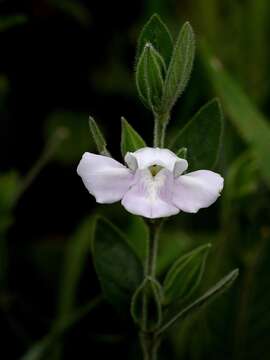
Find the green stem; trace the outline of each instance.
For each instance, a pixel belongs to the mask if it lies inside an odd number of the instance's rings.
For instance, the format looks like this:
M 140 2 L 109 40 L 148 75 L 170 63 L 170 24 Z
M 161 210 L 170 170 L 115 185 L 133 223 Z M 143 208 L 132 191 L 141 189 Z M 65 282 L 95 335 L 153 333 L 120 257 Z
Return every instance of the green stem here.
M 149 238 L 146 257 L 145 268 L 145 277 L 150 277 L 155 278 L 156 270 L 157 251 L 158 245 L 158 239 L 160 230 L 162 223 L 161 221 L 148 221 L 149 231 Z M 141 332 L 140 337 L 143 352 L 143 356 L 144 360 L 157 360 L 157 352 L 159 344 L 155 331 L 152 332 Z M 147 308 L 147 294 L 145 294 L 144 299 L 144 307 L 143 311 L 144 315 L 145 329 L 148 329 L 147 323 L 148 319 Z
M 141 338 L 140 336 L 143 353 L 143 359 L 146 360 L 157 360 L 157 354 L 159 345 L 159 341 L 157 339 L 156 335 L 153 333 L 141 333 Z
M 146 257 L 145 268 L 145 277 L 150 276 L 154 278 L 155 277 L 156 267 L 157 249 L 158 243 L 158 239 L 160 227 L 160 224 L 156 222 L 150 222 L 148 223 L 149 229 L 149 238 Z
M 161 115 L 155 114 L 154 131 L 154 147 L 159 147 L 163 148 L 164 147 L 165 139 L 166 128 L 168 123 L 169 118 L 169 114 L 163 114 Z

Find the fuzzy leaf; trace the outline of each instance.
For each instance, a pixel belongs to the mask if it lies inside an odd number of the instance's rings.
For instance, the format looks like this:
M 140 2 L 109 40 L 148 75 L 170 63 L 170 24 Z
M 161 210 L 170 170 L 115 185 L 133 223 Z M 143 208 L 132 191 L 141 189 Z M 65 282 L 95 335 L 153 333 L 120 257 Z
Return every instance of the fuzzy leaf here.
M 162 300 L 162 292 L 160 284 L 154 279 L 150 277 L 146 277 L 134 294 L 132 299 L 131 308 L 131 313 L 134 320 L 140 327 L 143 331 L 152 331 L 158 328 L 162 321 L 162 308 L 161 304 Z
M 97 148 L 99 153 L 106 156 L 110 156 L 110 155 L 107 149 L 107 144 L 105 139 L 103 135 L 94 118 L 90 117 L 89 120 L 89 125 L 91 133 Z
M 138 61 L 136 72 L 136 84 L 140 99 L 144 104 L 148 108 L 154 111 L 159 108 L 162 94 L 163 90 L 163 74 L 165 69 L 165 65 L 164 61 L 158 52 L 154 48 L 151 43 L 147 43 L 144 48 L 142 53 Z
M 179 133 L 176 137 L 172 145 L 172 150 L 176 152 L 182 145 L 188 149 L 188 154 L 187 158 L 189 165 L 189 170 L 210 169 L 214 167 L 217 161 L 220 152 L 222 135 L 223 133 L 223 117 L 221 107 L 219 102 L 217 99 L 213 99 L 201 108 L 195 115 Z
M 193 64 L 195 52 L 195 40 L 193 30 L 190 24 L 187 21 L 183 26 L 180 32 L 173 50 L 173 52 L 165 80 L 161 108 L 161 113 L 168 113 L 170 112 L 178 97 L 180 97 L 184 90 L 189 80 Z
M 140 34 L 138 42 L 137 51 L 137 55 L 136 57 L 138 60 L 145 46 L 149 41 L 160 54 L 163 58 L 167 66 L 169 63 L 173 48 L 173 43 L 171 35 L 167 27 L 163 22 L 160 17 L 155 13 L 148 21 L 145 25 Z
M 143 273 L 143 268 L 142 264 L 132 249 L 127 242 L 122 232 L 107 220 L 100 218 L 97 220 L 94 241 L 94 249 L 93 253 L 95 266 L 104 294 L 109 302 L 113 305 L 120 311 L 129 307 L 132 295 L 142 281 Z
M 146 145 L 144 141 L 140 135 L 136 132 L 124 117 L 121 118 L 122 124 L 121 145 L 121 150 L 123 158 L 125 156 L 127 152 L 133 152 L 141 148 L 146 147 Z
M 212 287 L 203 295 L 196 300 L 178 313 L 166 323 L 162 327 L 158 332 L 158 335 L 160 335 L 169 328 L 177 321 L 186 317 L 192 314 L 197 310 L 201 309 L 204 306 L 208 304 L 222 294 L 231 287 L 234 282 L 238 276 L 240 270 L 235 269 L 217 283 Z
M 211 248 L 211 244 L 207 244 L 201 246 L 190 252 L 180 257 L 172 266 L 166 276 L 164 283 L 164 303 L 168 304 L 177 300 L 178 299 L 185 299 L 191 295 L 197 287 L 201 281 L 205 266 L 206 259 L 210 248 Z

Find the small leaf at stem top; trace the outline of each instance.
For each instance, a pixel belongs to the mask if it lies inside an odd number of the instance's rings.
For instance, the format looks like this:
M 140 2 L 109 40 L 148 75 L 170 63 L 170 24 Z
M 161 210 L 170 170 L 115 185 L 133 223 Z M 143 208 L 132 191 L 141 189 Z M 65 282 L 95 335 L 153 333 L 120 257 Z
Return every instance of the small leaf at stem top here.
M 110 156 L 110 155 L 107 149 L 107 144 L 105 139 L 103 135 L 94 118 L 90 117 L 89 118 L 89 125 L 92 136 L 94 140 L 99 153 L 102 155 Z
M 161 113 L 170 113 L 171 110 L 176 101 L 182 94 L 189 80 L 193 65 L 194 58 L 195 54 L 195 39 L 193 30 L 190 24 L 186 22 L 181 29 L 174 47 L 173 52 L 167 72 L 164 84 L 164 88 L 161 106 Z
M 123 116 L 121 119 L 122 123 L 121 144 L 121 152 L 123 157 L 125 156 L 127 152 L 133 152 L 141 148 L 146 147 L 146 144 L 140 135 L 133 128 Z
M 167 27 L 160 18 L 157 14 L 153 14 L 143 28 L 140 34 L 138 42 L 136 59 L 138 60 L 144 48 L 146 43 L 152 43 L 154 47 L 160 54 L 163 58 L 167 66 L 170 60 L 173 48 L 173 43 L 171 35 Z
M 141 100 L 146 107 L 150 109 L 154 112 L 157 112 L 160 106 L 161 99 L 163 91 L 163 80 L 165 69 L 165 64 L 163 59 L 161 56 L 152 45 L 151 43 L 146 43 L 142 53 L 138 61 L 136 69 L 136 84 L 139 96 Z

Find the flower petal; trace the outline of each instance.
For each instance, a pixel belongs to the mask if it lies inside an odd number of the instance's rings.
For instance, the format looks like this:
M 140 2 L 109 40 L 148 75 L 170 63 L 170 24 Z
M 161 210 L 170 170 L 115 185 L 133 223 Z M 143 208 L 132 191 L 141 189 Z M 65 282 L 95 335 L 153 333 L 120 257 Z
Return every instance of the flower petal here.
M 122 204 L 126 209 L 128 211 L 136 215 L 140 215 L 149 218 L 156 218 L 165 217 L 177 214 L 180 211 L 173 205 L 171 200 L 172 196 L 173 182 L 174 181 L 172 173 L 165 169 L 161 170 L 154 178 L 148 168 L 143 170 L 137 170 L 134 179 L 134 183 L 122 199 Z
M 102 203 L 112 203 L 121 200 L 123 196 L 127 191 L 131 183 L 132 183 L 133 175 L 130 170 L 120 163 L 110 157 L 89 153 L 85 153 L 82 158 L 77 168 L 77 172 L 81 177 L 84 184 L 90 193 L 95 197 L 97 202 Z
M 167 149 L 153 148 L 146 147 L 138 150 L 132 153 L 128 152 L 125 157 L 125 160 L 127 164 L 132 170 L 136 170 L 137 168 L 141 170 L 145 169 L 153 165 L 158 165 L 163 167 L 172 172 L 176 169 L 178 175 L 187 169 L 188 165 L 187 161 L 183 159 L 179 158 L 171 151 Z
M 223 184 L 224 180 L 220 175 L 211 171 L 204 170 L 200 170 L 181 176 L 175 180 L 173 195 L 173 202 L 175 206 L 182 210 L 186 212 L 195 213 L 201 208 L 205 208 L 209 206 L 215 202 L 219 196 L 220 192 L 223 188 Z

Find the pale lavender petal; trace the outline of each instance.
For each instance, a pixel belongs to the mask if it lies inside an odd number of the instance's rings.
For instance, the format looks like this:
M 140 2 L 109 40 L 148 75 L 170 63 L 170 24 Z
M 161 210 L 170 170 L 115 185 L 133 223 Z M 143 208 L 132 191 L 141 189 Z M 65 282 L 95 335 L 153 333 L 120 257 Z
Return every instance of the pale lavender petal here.
M 175 180 L 173 194 L 173 203 L 181 210 L 185 212 L 195 213 L 201 208 L 205 208 L 209 206 L 215 202 L 219 196 L 222 189 L 224 180 L 220 175 L 214 172 L 205 170 L 200 170 L 181 176 Z
M 187 161 L 183 159 L 179 158 L 171 151 L 167 149 L 153 148 L 146 147 L 138 150 L 132 153 L 128 152 L 125 157 L 125 161 L 132 170 L 136 170 L 137 168 L 141 170 L 145 169 L 153 165 L 158 165 L 167 169 L 172 172 L 177 169 L 177 175 L 178 175 L 187 169 L 188 165 Z
M 133 175 L 130 170 L 120 163 L 110 157 L 89 153 L 85 153 L 82 158 L 77 168 L 77 172 L 81 177 L 84 184 L 90 193 L 95 197 L 97 202 L 102 203 L 112 203 L 121 200 L 131 184 L 133 179 Z
M 172 198 L 173 180 L 173 174 L 163 168 L 154 178 L 148 169 L 143 170 L 137 170 L 134 180 L 134 183 L 122 199 L 122 204 L 126 209 L 128 211 L 136 215 L 140 215 L 149 218 L 155 218 L 166 217 L 177 214 L 179 212 L 178 208 L 173 205 L 171 200 Z

